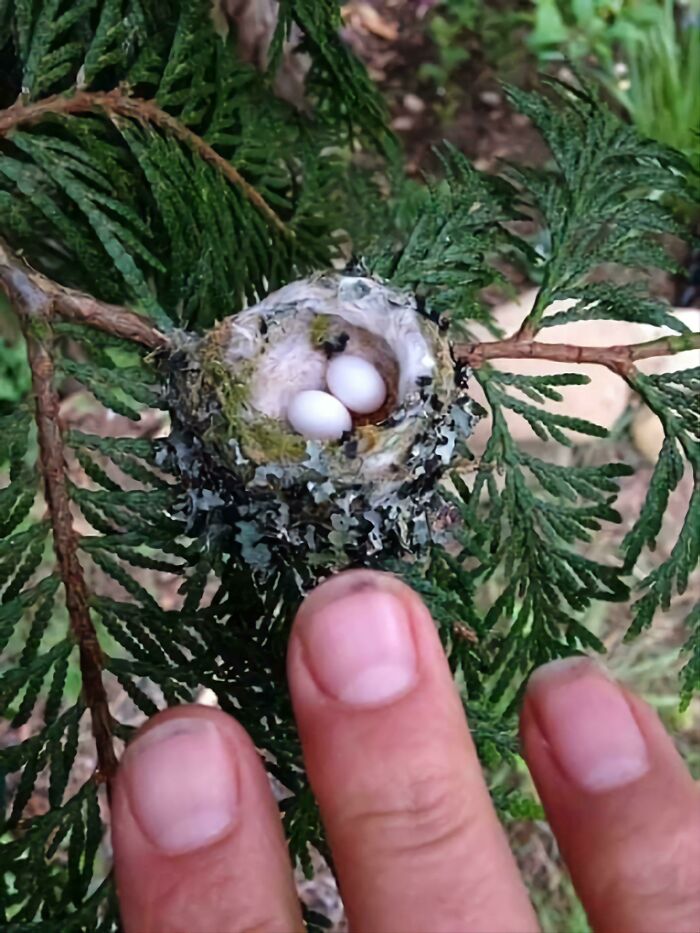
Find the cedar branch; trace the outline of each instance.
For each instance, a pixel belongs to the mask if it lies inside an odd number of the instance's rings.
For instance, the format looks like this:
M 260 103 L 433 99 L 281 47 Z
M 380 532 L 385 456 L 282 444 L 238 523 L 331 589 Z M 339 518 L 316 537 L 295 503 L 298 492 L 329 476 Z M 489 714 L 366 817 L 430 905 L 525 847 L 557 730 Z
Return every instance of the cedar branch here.
M 36 404 L 36 421 L 45 494 L 50 513 L 54 544 L 60 575 L 63 583 L 71 630 L 79 647 L 80 665 L 85 702 L 90 711 L 100 777 L 108 782 L 116 772 L 117 764 L 111 728 L 111 716 L 102 677 L 103 658 L 89 610 L 88 593 L 82 568 L 78 558 L 78 539 L 73 525 L 66 483 L 63 439 L 58 417 L 59 399 L 53 384 L 54 365 L 46 346 L 33 332 L 33 321 L 42 311 L 42 305 L 36 303 L 27 309 L 22 319 L 28 347 L 28 355 Z
M 19 311 L 41 305 L 48 317 L 57 314 L 67 320 L 88 325 L 107 333 L 139 344 L 153 350 L 167 350 L 170 345 L 169 337 L 156 328 L 147 318 L 124 307 L 102 302 L 84 293 L 61 286 L 28 266 L 0 239 L 0 283 Z M 700 348 L 700 334 L 692 333 L 669 336 L 639 344 L 596 347 L 545 343 L 530 338 L 522 339 L 519 333 L 504 340 L 457 344 L 453 350 L 457 359 L 475 368 L 492 359 L 500 358 L 523 359 L 538 359 L 576 364 L 597 364 L 606 366 L 625 378 L 633 373 L 635 361 L 651 357 L 669 355 Z
M 31 268 L 18 257 L 0 239 L 0 284 L 21 316 L 38 306 L 42 308 L 42 314 L 49 319 L 56 314 L 69 321 L 87 325 L 154 350 L 167 349 L 170 340 L 146 318 L 126 308 L 99 301 L 84 293 L 61 286 Z
M 27 266 L 0 238 L 0 283 L 19 312 L 40 305 L 48 319 L 55 313 L 67 320 L 88 325 L 107 333 L 139 344 L 153 350 L 168 350 L 171 340 L 146 318 L 124 307 L 102 302 L 84 293 L 61 286 Z M 635 361 L 656 356 L 663 356 L 700 348 L 700 333 L 688 333 L 669 336 L 638 344 L 597 347 L 545 343 L 531 338 L 522 339 L 519 332 L 504 340 L 457 344 L 454 349 L 455 358 L 477 369 L 491 359 L 501 358 L 520 359 L 538 359 L 576 364 L 603 364 L 623 377 L 633 375 Z
M 118 89 L 107 92 L 78 92 L 71 96 L 54 95 L 29 104 L 18 102 L 0 113 L 0 137 L 6 136 L 17 126 L 31 124 L 50 114 L 76 114 L 103 111 L 111 117 L 122 116 L 157 126 L 190 147 L 203 159 L 217 168 L 227 180 L 240 190 L 248 201 L 283 235 L 292 238 L 294 233 L 268 204 L 256 189 L 245 180 L 235 167 L 202 138 L 157 105 L 154 101 L 128 96 Z
M 519 333 L 505 340 L 462 344 L 457 345 L 454 350 L 456 358 L 474 368 L 478 368 L 489 360 L 500 358 L 521 359 L 538 359 L 575 364 L 597 364 L 605 366 L 625 378 L 633 374 L 635 361 L 658 356 L 670 355 L 689 350 L 700 349 L 700 333 L 691 333 L 669 336 L 638 344 L 597 347 L 545 343 L 530 339 L 521 339 Z

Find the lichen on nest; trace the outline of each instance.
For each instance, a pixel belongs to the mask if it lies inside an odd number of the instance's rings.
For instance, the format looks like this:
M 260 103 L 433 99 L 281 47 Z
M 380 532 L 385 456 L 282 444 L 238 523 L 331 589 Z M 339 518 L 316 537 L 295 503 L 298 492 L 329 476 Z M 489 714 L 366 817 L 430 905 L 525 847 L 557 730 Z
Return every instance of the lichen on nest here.
M 170 396 L 174 427 L 167 446 L 169 459 L 185 480 L 189 496 L 180 506 L 195 533 L 226 536 L 227 550 L 264 574 L 280 564 L 301 560 L 322 570 L 407 553 L 418 557 L 432 539 L 431 523 L 443 504 L 438 481 L 459 455 L 459 441 L 468 437 L 476 420 L 464 388 L 466 375 L 454 364 L 448 339 L 439 326 L 420 311 L 415 297 L 368 276 L 326 273 L 286 285 L 253 307 L 225 319 L 203 338 L 187 338 L 170 360 Z M 285 417 L 288 403 L 298 391 L 323 388 L 329 359 L 346 352 L 363 357 L 377 367 L 387 387 L 387 400 L 379 412 L 353 419 L 352 429 L 336 441 L 312 441 L 294 432 Z

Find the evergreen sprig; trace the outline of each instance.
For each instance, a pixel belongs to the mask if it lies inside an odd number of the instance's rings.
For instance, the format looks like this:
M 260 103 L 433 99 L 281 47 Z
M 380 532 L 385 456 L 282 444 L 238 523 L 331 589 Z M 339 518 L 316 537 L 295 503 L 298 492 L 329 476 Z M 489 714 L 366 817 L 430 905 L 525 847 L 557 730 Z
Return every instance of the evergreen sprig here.
M 678 536 L 669 556 L 642 579 L 639 585 L 640 596 L 632 606 L 632 620 L 627 637 L 634 637 L 651 624 L 657 609 L 668 609 L 673 595 L 684 593 L 700 559 L 700 366 L 682 371 L 652 376 L 636 373 L 629 380 L 663 425 L 665 438 L 639 516 L 622 543 L 628 570 L 634 566 L 644 547 L 654 548 L 664 518 L 670 495 L 677 486 L 686 470 L 692 472 L 693 488 Z M 693 695 L 700 687 L 700 668 L 698 664 L 698 605 L 691 608 L 687 619 L 688 637 L 685 648 L 690 658 L 682 673 L 682 706 L 687 707 Z
M 592 285 L 585 280 L 598 266 L 615 264 L 642 269 L 658 268 L 674 271 L 676 267 L 659 239 L 660 235 L 682 233 L 670 207 L 657 198 L 657 192 L 686 197 L 689 167 L 683 156 L 654 141 L 640 137 L 634 128 L 621 122 L 588 88 L 578 90 L 551 78 L 546 81 L 549 97 L 508 88 L 508 97 L 515 107 L 530 118 L 549 146 L 557 171 L 509 166 L 507 174 L 523 191 L 523 210 L 543 223 L 546 235 L 542 267 L 542 288 L 525 324 L 534 333 L 540 328 L 545 310 L 558 298 L 575 297 L 588 301 Z M 621 304 L 621 315 L 611 307 L 607 316 L 629 321 L 631 311 L 622 311 L 626 294 L 612 289 L 599 297 Z M 579 295 L 576 290 L 584 286 L 588 290 Z
M 4 3 L 0 44 L 21 97 L 7 128 L 0 161 L 0 200 L 5 230 L 18 246 L 28 245 L 36 266 L 107 301 L 125 301 L 163 320 L 200 328 L 258 298 L 299 272 L 329 265 L 334 249 L 333 235 L 349 218 L 348 143 L 353 135 L 379 134 L 383 109 L 363 70 L 342 46 L 334 29 L 336 3 L 326 4 L 323 12 L 312 4 L 284 3 L 279 36 L 291 18 L 307 25 L 318 63 L 344 61 L 325 106 L 308 116 L 272 95 L 268 79 L 236 57 L 233 39 L 214 30 L 207 0 L 168 2 L 104 0 L 74 5 L 58 2 L 36 3 Z M 31 106 L 53 92 L 80 91 L 89 117 L 73 115 L 70 105 L 34 126 Z M 233 170 L 240 176 L 241 186 L 230 183 Z M 103 101 L 90 109 L 90 93 Z M 384 130 L 382 146 L 390 149 L 389 134 Z M 103 92 L 113 95 L 110 108 Z
M 387 229 L 380 230 L 366 249 L 366 261 L 371 272 L 389 280 L 399 288 L 410 289 L 434 316 L 448 314 L 453 325 L 469 334 L 469 322 L 478 321 L 492 327 L 490 315 L 478 298 L 479 289 L 499 278 L 490 260 L 505 245 L 515 245 L 519 250 L 529 253 L 527 245 L 509 235 L 505 223 L 517 218 L 513 205 L 513 188 L 504 180 L 477 172 L 463 154 L 446 142 L 436 153 L 443 170 L 443 179 L 430 181 L 419 194 L 409 189 L 399 230 L 392 235 Z
M 683 592 L 698 563 L 698 370 L 646 377 L 629 361 L 599 349 L 586 356 L 588 361 L 606 363 L 630 384 L 662 421 L 666 437 L 640 516 L 622 544 L 623 561 L 615 565 L 586 558 L 585 545 L 603 522 L 620 521 L 613 507 L 621 478 L 632 472 L 625 464 L 563 468 L 527 454 L 512 437 L 504 412 L 511 411 L 525 420 L 537 438 L 571 446 L 570 430 L 601 439 L 608 431 L 595 424 L 543 406 L 544 401 L 562 402 L 557 386 L 587 384 L 588 378 L 574 373 L 537 377 L 505 372 L 484 362 L 475 374 L 486 395 L 493 420 L 491 438 L 477 468 L 473 489 L 460 486 L 466 505 L 467 553 L 478 554 L 475 580 L 501 579 L 500 594 L 486 614 L 487 629 L 494 632 L 493 669 L 502 669 L 493 691 L 499 697 L 516 673 L 521 676 L 546 659 L 586 648 L 603 649 L 582 623 L 593 599 L 625 600 L 629 593 L 629 578 L 645 546 L 653 547 L 670 495 L 688 463 L 696 484 L 679 537 L 670 557 L 640 582 L 630 637 L 649 625 L 657 608 L 667 609 L 674 594 Z M 688 328 L 662 302 L 649 298 L 641 284 L 624 286 L 588 280 L 601 264 L 670 267 L 660 254 L 659 235 L 679 231 L 670 211 L 658 203 L 658 191 L 677 193 L 684 190 L 683 160 L 675 153 L 637 136 L 633 129 L 623 125 L 587 91 L 566 88 L 553 81 L 549 98 L 510 89 L 511 100 L 537 124 L 557 163 L 557 173 L 508 167 L 507 175 L 518 185 L 520 209 L 538 219 L 549 233 L 549 250 L 540 259 L 543 282 L 533 308 L 510 339 L 512 355 L 530 355 L 529 345 L 541 328 L 584 320 L 612 319 L 663 326 L 684 334 Z M 698 685 L 696 663 L 691 659 L 684 671 L 683 694 L 685 704 Z M 692 610 L 687 650 L 693 659 L 698 627 Z M 570 300 L 569 309 L 547 313 L 553 300 Z M 499 621 L 507 626 L 500 645 Z M 570 362 L 576 361 L 577 347 L 571 347 Z M 506 340 L 498 356 L 508 357 Z M 488 360 L 488 343 L 479 350 Z

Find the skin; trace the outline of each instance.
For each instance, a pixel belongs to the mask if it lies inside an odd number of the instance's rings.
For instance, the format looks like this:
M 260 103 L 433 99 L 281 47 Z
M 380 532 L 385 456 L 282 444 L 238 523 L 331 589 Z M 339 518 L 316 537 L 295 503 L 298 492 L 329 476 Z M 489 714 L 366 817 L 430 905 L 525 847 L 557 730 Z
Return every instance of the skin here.
M 328 835 L 351 930 L 372 933 L 500 933 L 538 930 L 537 921 L 486 789 L 462 707 L 431 618 L 418 596 L 392 576 L 355 570 L 332 579 L 310 594 L 298 613 L 289 642 L 288 675 L 307 768 Z M 575 885 L 595 930 L 601 933 L 691 933 L 700 929 L 700 794 L 654 712 L 585 659 L 570 665 L 549 666 L 531 680 L 520 717 L 523 752 Z M 118 890 L 126 933 L 221 933 L 239 931 L 286 933 L 303 929 L 279 816 L 264 769 L 249 737 L 233 719 L 216 709 L 188 705 L 160 713 L 145 725 L 125 754 L 114 788 L 113 835 Z M 394 674 L 373 680 L 363 675 L 377 644 L 402 655 L 412 674 L 393 696 L 379 697 Z M 397 627 L 382 628 L 384 615 L 398 607 L 410 642 L 400 642 Z M 180 826 L 198 799 L 206 814 Z M 359 639 L 374 622 L 377 640 Z M 351 665 L 353 682 L 342 679 Z

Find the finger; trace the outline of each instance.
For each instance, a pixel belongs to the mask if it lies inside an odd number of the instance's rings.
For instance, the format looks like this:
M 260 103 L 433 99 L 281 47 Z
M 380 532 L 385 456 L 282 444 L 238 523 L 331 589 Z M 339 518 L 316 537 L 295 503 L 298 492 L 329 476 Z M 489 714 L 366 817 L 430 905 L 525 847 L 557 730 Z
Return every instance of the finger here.
M 570 659 L 547 664 L 532 675 L 520 723 L 525 756 L 575 885 L 597 933 L 659 933 L 665 931 L 696 933 L 700 928 L 700 794 L 654 711 L 612 681 L 588 659 Z
M 265 773 L 251 740 L 237 723 L 219 710 L 191 706 L 170 709 L 151 720 L 127 749 L 119 769 L 113 795 L 112 828 L 118 893 L 125 933 L 227 933 L 252 929 L 261 933 L 286 933 L 303 929 L 290 866 L 277 809 Z
M 537 927 L 532 909 L 489 798 L 459 699 L 433 622 L 423 603 L 409 588 L 391 576 L 367 571 L 352 571 L 323 584 L 304 602 L 293 627 L 288 656 L 288 674 L 307 767 L 329 838 L 351 929 L 380 933 L 494 931 L 530 931 Z

